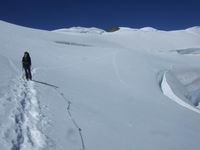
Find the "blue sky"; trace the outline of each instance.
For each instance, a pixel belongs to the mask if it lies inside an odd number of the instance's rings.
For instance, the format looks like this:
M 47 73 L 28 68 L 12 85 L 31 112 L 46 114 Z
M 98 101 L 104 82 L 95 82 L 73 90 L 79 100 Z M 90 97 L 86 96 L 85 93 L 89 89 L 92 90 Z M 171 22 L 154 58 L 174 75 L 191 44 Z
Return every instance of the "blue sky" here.
M 166 30 L 171 30 L 182 29 L 187 28 L 193 26 L 200 26 L 200 1 L 198 0 L 130 0 L 5 0 L 1 0 L 0 11 L 0 19 L 8 22 L 13 23 L 24 26 L 41 29 L 50 30 L 67 27 L 77 26 L 94 27 L 105 29 L 115 26 L 122 26 L 135 28 L 139 28 L 149 26 L 159 29 Z

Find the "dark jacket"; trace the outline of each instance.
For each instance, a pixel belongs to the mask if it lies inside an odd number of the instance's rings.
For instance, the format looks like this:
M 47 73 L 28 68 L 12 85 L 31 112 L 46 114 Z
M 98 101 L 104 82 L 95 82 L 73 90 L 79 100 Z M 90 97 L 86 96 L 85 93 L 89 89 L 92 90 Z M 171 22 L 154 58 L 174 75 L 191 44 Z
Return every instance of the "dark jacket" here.
M 31 59 L 29 54 L 27 53 L 26 57 L 25 54 L 22 59 L 22 62 L 23 68 L 27 68 L 31 66 Z

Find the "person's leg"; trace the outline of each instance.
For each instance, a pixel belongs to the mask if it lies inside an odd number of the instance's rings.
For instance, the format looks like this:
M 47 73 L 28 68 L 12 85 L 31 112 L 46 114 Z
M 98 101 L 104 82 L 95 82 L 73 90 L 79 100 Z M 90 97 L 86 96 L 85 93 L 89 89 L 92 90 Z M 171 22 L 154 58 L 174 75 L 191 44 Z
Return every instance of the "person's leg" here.
M 25 74 L 27 81 L 29 77 L 28 76 L 28 70 L 25 66 L 24 71 L 25 69 Z
M 30 80 L 32 80 L 31 68 L 29 66 L 28 71 L 28 75 Z

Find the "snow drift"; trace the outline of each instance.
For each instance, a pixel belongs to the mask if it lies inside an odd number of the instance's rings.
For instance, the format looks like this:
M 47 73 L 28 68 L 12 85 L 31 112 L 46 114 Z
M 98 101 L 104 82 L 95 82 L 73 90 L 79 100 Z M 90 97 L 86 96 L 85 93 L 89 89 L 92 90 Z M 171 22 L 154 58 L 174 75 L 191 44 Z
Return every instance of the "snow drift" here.
M 199 100 L 197 101 L 193 101 L 189 99 L 191 98 L 188 91 L 187 90 L 178 80 L 171 72 L 165 72 L 163 76 L 162 82 L 161 84 L 161 88 L 164 94 L 182 106 L 183 106 L 189 109 L 198 113 L 200 113 L 200 111 L 197 107 L 196 109 L 195 106 L 198 106 Z

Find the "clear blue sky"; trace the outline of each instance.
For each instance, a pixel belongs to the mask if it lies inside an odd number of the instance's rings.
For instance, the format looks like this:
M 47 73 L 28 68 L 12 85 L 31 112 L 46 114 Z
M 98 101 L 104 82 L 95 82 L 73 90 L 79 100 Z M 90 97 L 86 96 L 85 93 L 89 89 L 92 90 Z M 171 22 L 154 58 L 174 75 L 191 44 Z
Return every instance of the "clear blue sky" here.
M 1 0 L 0 9 L 0 19 L 8 22 L 30 27 L 35 28 L 50 30 L 66 27 L 77 26 L 81 26 L 90 27 L 94 26 L 99 28 L 106 29 L 115 26 L 123 26 L 135 28 L 150 26 L 158 29 L 169 30 L 182 29 L 193 26 L 200 26 L 200 0 L 133 0 Z

